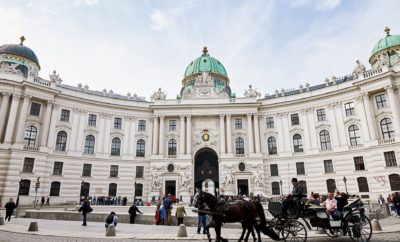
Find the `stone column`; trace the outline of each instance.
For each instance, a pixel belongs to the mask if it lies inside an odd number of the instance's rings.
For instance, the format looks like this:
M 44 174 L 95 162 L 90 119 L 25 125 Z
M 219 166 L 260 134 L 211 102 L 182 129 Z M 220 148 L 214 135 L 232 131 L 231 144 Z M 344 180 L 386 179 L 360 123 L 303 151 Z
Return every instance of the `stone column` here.
M 129 139 L 128 148 L 128 154 L 131 155 L 135 155 L 136 151 L 136 137 L 135 139 L 136 131 L 136 126 L 137 128 L 136 122 L 137 124 L 136 119 L 137 121 L 136 117 L 130 117 L 131 122 L 130 123 L 130 131 L 128 141 Z
M 69 141 L 67 139 L 67 143 L 68 141 L 70 145 L 69 147 L 69 150 L 74 151 L 75 149 L 75 143 L 77 139 L 78 134 L 79 122 L 80 112 L 78 108 L 75 108 L 73 109 L 72 122 L 71 137 L 68 137 Z
M 319 133 L 317 136 L 316 132 L 315 117 L 313 108 L 311 108 L 307 110 L 308 124 L 308 130 L 310 139 L 309 141 L 311 150 L 316 149 L 318 149 L 318 145 L 317 141 L 319 140 Z
M 220 137 L 220 152 L 221 154 L 225 154 L 226 153 L 225 148 L 225 120 L 225 116 L 224 114 L 220 114 L 219 117 L 220 117 L 220 121 L 219 123 L 220 129 L 219 133 Z
M 52 113 L 53 103 L 49 101 L 47 101 L 45 115 L 42 127 L 41 143 L 40 145 L 44 147 L 47 146 L 48 137 L 50 126 L 49 128 L 50 123 L 51 113 Z M 25 100 L 24 101 L 25 103 Z M 26 111 L 25 112 L 26 114 Z
M 79 119 L 78 134 L 75 143 L 75 150 L 78 151 L 82 151 L 83 147 L 83 139 L 85 124 L 85 119 L 86 115 L 84 111 L 83 110 L 79 110 Z M 98 125 L 97 121 L 96 123 L 97 129 L 99 124 Z M 99 118 L 98 114 L 97 117 L 98 118 Z M 71 145 L 70 146 L 71 148 Z
M 123 141 L 123 147 L 122 152 L 123 156 L 125 156 L 129 154 L 129 146 L 131 137 L 130 136 L 130 118 L 126 116 L 125 116 L 123 120 L 123 124 L 122 124 L 124 132 Z
M 259 119 L 258 114 L 253 114 L 254 124 L 254 128 L 255 144 L 255 151 L 256 153 L 260 153 L 260 134 L 259 123 Z
M 17 132 L 16 139 L 16 143 L 23 143 L 23 140 L 25 128 L 26 118 L 28 114 L 28 109 L 31 97 L 29 96 L 24 96 L 22 107 L 20 113 L 20 117 L 19 119 Z M 42 132 L 43 134 L 43 129 Z
M 158 153 L 158 142 L 159 132 L 158 134 L 159 127 L 158 120 L 158 116 L 154 115 L 153 135 L 153 142 L 152 153 L 153 155 L 157 155 Z
M 358 97 L 356 100 L 356 102 L 357 112 L 360 118 L 361 122 L 361 128 L 363 135 L 364 142 L 368 142 L 371 140 L 369 128 L 370 124 L 368 124 L 367 120 L 366 111 L 364 107 L 363 97 Z
M 53 108 L 51 118 L 49 131 L 48 140 L 47 144 L 48 148 L 53 148 L 55 145 L 54 137 L 55 135 L 55 130 L 57 121 L 59 105 L 55 104 L 53 104 Z
M 148 122 L 149 126 L 147 130 L 146 129 L 148 137 L 151 137 L 152 135 L 153 127 L 154 123 L 152 118 L 148 119 Z M 151 145 L 146 145 L 145 148 L 145 156 L 147 156 L 147 155 L 152 153 L 152 147 L 149 146 Z M 136 146 L 136 141 L 135 143 L 135 148 Z M 150 141 L 147 142 L 150 144 Z M 135 153 L 136 155 L 136 151 L 135 149 Z
M 226 114 L 226 126 L 227 142 L 227 152 L 228 154 L 232 154 L 232 137 L 231 120 L 231 114 Z
M 111 154 L 111 141 L 110 137 L 112 121 L 111 123 L 111 116 L 110 114 L 106 114 L 105 117 L 105 133 L 103 139 L 104 139 L 103 152 L 104 154 L 109 155 Z
M 253 136 L 252 118 L 252 114 L 247 114 L 247 129 L 248 129 L 247 133 L 248 141 L 248 147 L 249 151 L 248 154 L 250 154 L 254 153 Z
M 7 124 L 6 132 L 5 134 L 4 143 L 11 143 L 12 141 L 12 137 L 14 136 L 15 120 L 16 120 L 19 103 L 20 95 L 18 94 L 13 94 L 12 97 L 12 101 L 9 116 Z
M 289 121 L 288 117 L 289 113 L 283 113 L 282 118 L 283 133 L 284 143 L 284 152 L 291 152 L 292 149 L 291 148 L 293 143 L 292 142 L 292 138 L 290 137 L 289 128 Z
M 276 117 L 276 127 L 278 132 L 277 143 L 277 148 L 278 154 L 282 153 L 285 151 L 284 138 L 283 120 L 283 114 L 281 113 L 277 113 L 275 117 Z M 269 152 L 268 148 L 267 149 L 267 153 Z M 267 143 L 267 147 L 268 147 L 268 142 Z
M 329 104 L 328 107 L 328 120 L 331 125 L 331 128 L 330 137 L 332 141 L 332 147 L 336 147 L 340 145 L 339 144 L 338 130 L 336 122 L 334 106 L 331 104 Z
M 336 124 L 337 124 L 339 140 L 340 146 L 347 146 L 347 133 L 345 130 L 343 115 L 342 110 L 342 104 L 340 103 L 335 103 L 335 110 Z
M 180 155 L 184 155 L 185 153 L 185 117 L 184 115 L 180 115 L 180 124 L 179 129 L 180 133 L 179 142 L 179 153 Z
M 186 154 L 190 155 L 191 154 L 192 142 L 192 136 L 191 131 L 192 127 L 191 120 L 191 115 L 187 115 L 186 117 L 187 121 L 186 128 Z
M 161 115 L 160 118 L 160 123 L 159 140 L 159 155 L 164 155 L 164 144 L 165 146 L 164 142 L 165 130 L 164 131 L 165 123 L 165 119 L 163 115 Z
M 393 86 L 389 86 L 385 88 L 388 94 L 389 103 L 393 118 L 392 120 L 396 135 L 399 136 L 400 136 L 400 120 L 399 101 L 398 97 L 396 94 Z
M 97 152 L 95 153 L 102 153 L 103 151 L 103 147 L 105 131 L 106 128 L 105 125 L 106 122 L 105 121 L 106 116 L 102 113 L 100 113 L 99 116 L 99 131 L 97 139 L 95 140 L 95 144 Z
M 3 134 L 3 131 L 5 127 L 7 112 L 9 102 L 10 94 L 8 93 L 2 93 L 3 97 L 1 98 L 3 98 L 0 109 L 0 142 Z
M 307 151 L 311 149 L 311 140 L 312 138 L 310 133 L 309 130 L 308 114 L 307 113 L 309 110 L 304 109 L 300 111 L 300 124 L 302 128 L 303 126 L 303 137 L 304 151 Z
M 376 140 L 377 138 L 377 134 L 375 120 L 374 116 L 373 109 L 371 106 L 371 105 L 368 94 L 366 94 L 368 93 L 364 94 L 362 98 L 364 103 L 365 113 L 367 117 L 367 121 L 369 129 L 370 139 L 372 140 Z

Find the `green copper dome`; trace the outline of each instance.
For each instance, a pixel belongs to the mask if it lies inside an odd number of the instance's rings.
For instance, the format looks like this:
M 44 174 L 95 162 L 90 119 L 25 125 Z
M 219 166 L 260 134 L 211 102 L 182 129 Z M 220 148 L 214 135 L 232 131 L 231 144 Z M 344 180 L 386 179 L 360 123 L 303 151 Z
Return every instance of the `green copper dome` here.
M 210 56 L 206 47 L 204 47 L 202 55 L 190 63 L 185 72 L 184 77 L 185 78 L 194 74 L 198 74 L 204 72 L 219 74 L 225 77 L 227 77 L 227 73 L 225 67 L 216 59 Z
M 384 38 L 378 41 L 378 42 L 374 47 L 371 53 L 371 57 L 372 56 L 378 52 L 385 49 L 396 46 L 399 46 L 400 44 L 400 35 L 390 35 L 389 33 L 390 29 L 389 28 L 385 28 L 385 31 L 387 34 L 388 35 Z

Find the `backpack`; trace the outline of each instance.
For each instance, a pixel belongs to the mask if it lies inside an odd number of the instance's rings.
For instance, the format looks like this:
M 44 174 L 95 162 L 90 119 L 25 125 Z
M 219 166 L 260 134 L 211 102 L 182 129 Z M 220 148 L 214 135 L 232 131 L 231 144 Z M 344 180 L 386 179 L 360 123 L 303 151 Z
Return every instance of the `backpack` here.
M 114 219 L 112 214 L 111 214 L 109 215 L 108 215 L 106 219 L 106 223 L 109 224 L 113 223 L 113 221 Z

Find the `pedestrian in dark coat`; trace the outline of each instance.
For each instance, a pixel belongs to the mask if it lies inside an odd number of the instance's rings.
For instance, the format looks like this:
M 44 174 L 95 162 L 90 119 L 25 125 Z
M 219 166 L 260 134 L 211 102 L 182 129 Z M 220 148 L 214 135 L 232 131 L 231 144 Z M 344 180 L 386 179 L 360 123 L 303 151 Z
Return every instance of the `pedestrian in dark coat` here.
M 128 213 L 130 214 L 130 224 L 134 224 L 136 215 L 137 212 L 141 214 L 144 214 L 140 211 L 139 210 L 138 208 L 134 203 L 129 209 Z
M 83 218 L 83 222 L 82 226 L 87 226 L 87 214 L 93 211 L 93 209 L 91 208 L 89 203 L 87 199 L 84 199 L 83 203 L 82 201 L 82 206 L 80 207 L 78 211 L 82 213 Z
M 10 198 L 9 202 L 5 205 L 6 211 L 6 215 L 5 219 L 6 221 L 8 217 L 8 222 L 10 222 L 11 216 L 13 212 L 16 207 L 15 202 L 14 204 L 13 198 Z

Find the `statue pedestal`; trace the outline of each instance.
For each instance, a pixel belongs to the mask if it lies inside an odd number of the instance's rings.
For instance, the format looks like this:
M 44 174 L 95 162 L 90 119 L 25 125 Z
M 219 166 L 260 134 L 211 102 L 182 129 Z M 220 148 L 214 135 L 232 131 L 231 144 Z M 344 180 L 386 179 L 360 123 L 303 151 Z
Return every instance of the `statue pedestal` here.
M 151 202 L 153 197 L 155 197 L 155 201 L 158 201 L 160 197 L 160 191 L 151 191 L 149 197 L 148 201 Z
M 235 196 L 236 195 L 234 190 L 233 189 L 229 189 L 225 188 L 224 191 L 224 196 Z
M 177 197 L 178 198 L 182 197 L 182 202 L 186 204 L 190 204 L 190 195 L 189 191 L 180 191 Z

